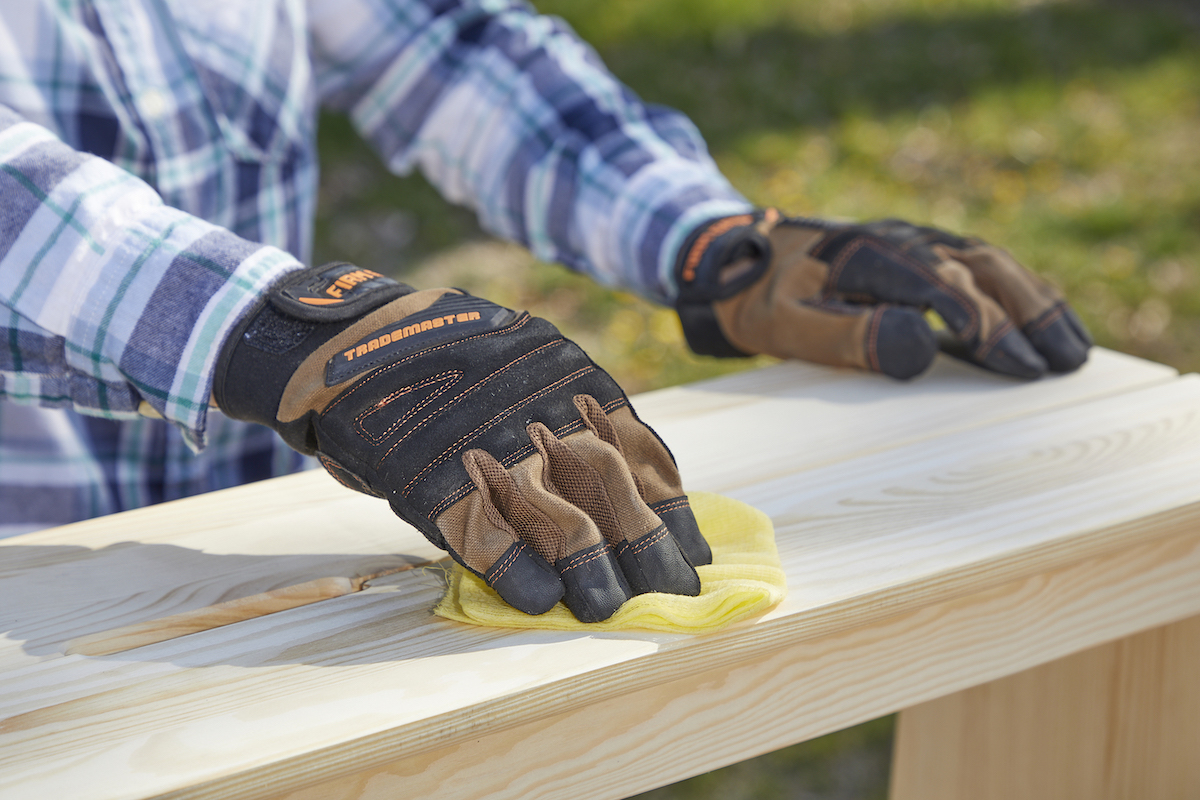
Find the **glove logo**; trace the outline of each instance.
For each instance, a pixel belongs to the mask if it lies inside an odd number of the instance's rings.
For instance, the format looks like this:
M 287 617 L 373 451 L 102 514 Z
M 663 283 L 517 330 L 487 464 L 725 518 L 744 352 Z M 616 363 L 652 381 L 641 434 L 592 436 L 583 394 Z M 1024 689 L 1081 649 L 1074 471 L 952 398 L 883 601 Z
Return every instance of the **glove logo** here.
M 335 269 L 320 274 L 317 280 L 307 286 L 297 287 L 293 292 L 293 300 L 311 306 L 325 306 L 345 303 L 382 282 L 391 282 L 386 276 L 368 269 L 354 269 L 350 271 Z
M 334 263 L 306 270 L 272 293 L 271 302 L 278 310 L 291 317 L 308 322 L 327 323 L 352 319 L 413 291 L 411 287 L 372 270 L 359 268 L 348 263 Z
M 413 324 L 395 328 L 391 331 L 371 338 L 345 351 L 341 354 L 348 362 L 386 346 L 396 341 L 444 326 L 480 320 L 482 315 L 477 311 L 470 311 L 430 318 Z
M 459 339 L 469 334 L 469 328 L 495 328 L 507 323 L 515 316 L 511 311 L 471 296 L 453 295 L 441 299 L 423 312 L 379 328 L 349 347 L 337 353 L 328 361 L 326 369 L 326 386 L 333 386 L 383 363 L 390 363 L 405 353 Z

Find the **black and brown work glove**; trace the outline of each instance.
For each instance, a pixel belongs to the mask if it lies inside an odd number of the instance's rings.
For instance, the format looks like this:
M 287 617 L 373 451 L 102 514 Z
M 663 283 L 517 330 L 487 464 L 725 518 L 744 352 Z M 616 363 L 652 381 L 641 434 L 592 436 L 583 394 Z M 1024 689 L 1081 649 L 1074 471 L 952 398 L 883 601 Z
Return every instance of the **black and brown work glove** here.
M 702 355 L 734 356 L 760 353 L 832 365 L 861 367 L 906 380 L 927 369 L 939 349 L 939 341 L 922 314 L 932 308 L 945 322 L 954 338 L 948 351 L 995 372 L 1025 378 L 1075 370 L 1085 362 L 1092 339 L 1056 289 L 1020 265 L 1006 251 L 980 241 L 890 219 L 860 225 L 784 216 L 769 208 L 757 213 L 719 219 L 698 228 L 684 244 L 676 266 L 679 289 L 677 307 L 689 346 Z
M 219 358 L 213 396 L 224 414 L 273 427 L 295 450 L 316 455 L 329 472 L 348 487 L 389 500 L 393 510 L 491 586 L 509 604 L 529 614 L 543 613 L 561 599 L 584 622 L 606 619 L 631 595 L 652 591 L 697 595 L 701 586 L 693 565 L 708 564 L 712 557 L 688 505 L 673 457 L 655 433 L 638 419 L 619 386 L 549 322 L 452 289 L 416 290 L 373 272 L 343 263 L 300 272 L 275 289 L 229 338 Z

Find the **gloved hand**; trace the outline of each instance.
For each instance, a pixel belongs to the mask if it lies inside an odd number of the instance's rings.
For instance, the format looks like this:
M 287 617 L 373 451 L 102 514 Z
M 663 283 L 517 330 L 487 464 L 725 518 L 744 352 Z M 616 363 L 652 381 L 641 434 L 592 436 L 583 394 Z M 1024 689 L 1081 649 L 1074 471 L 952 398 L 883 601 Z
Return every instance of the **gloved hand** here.
M 550 323 L 450 288 L 418 291 L 368 270 L 337 263 L 308 270 L 280 285 L 233 333 L 220 353 L 214 388 L 214 400 L 226 415 L 271 426 L 293 447 L 316 457 L 345 486 L 389 500 L 393 510 L 484 580 L 509 604 L 529 614 L 543 613 L 561 599 L 582 622 L 606 619 L 631 595 L 652 591 L 697 595 L 701 586 L 693 565 L 710 563 L 711 555 L 684 496 L 675 462 L 657 435 L 638 419 L 619 386 Z
M 857 366 L 907 380 L 928 368 L 940 346 L 922 313 L 933 308 L 943 319 L 959 344 L 949 351 L 995 372 L 1032 379 L 1048 371 L 1069 372 L 1084 364 L 1092 340 L 1057 290 L 1021 266 L 1006 251 L 982 242 L 895 220 L 850 224 L 781 216 L 775 209 L 719 219 L 698 228 L 684 244 L 676 265 L 679 288 L 677 307 L 689 345 L 700 354 L 730 356 L 760 353 L 833 365 Z

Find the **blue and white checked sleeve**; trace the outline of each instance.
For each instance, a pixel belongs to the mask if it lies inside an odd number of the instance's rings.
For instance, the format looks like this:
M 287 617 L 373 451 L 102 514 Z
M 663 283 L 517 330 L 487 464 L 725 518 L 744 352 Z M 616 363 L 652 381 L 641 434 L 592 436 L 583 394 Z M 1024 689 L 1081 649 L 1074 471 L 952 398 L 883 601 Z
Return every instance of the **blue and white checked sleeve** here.
M 164 204 L 158 194 L 140 179 L 102 159 L 72 150 L 47 129 L 0 105 L 0 316 L 8 340 L 0 345 L 0 398 L 46 406 L 70 407 L 87 414 L 114 418 L 133 417 L 142 399 L 181 429 L 194 447 L 201 445 L 217 349 L 239 316 L 267 285 L 301 264 L 282 250 L 246 241 L 224 229 Z
M 610 74 L 593 51 L 560 20 L 540 15 L 518 0 L 309 0 L 310 24 L 317 88 L 325 104 L 348 110 L 358 128 L 396 173 L 419 168 L 447 198 L 472 207 L 490 232 L 526 244 L 540 259 L 559 262 L 608 284 L 624 285 L 656 301 L 670 303 L 677 292 L 672 274 L 675 255 L 687 234 L 704 220 L 749 210 L 752 206 L 720 175 L 694 125 L 680 113 L 644 104 Z

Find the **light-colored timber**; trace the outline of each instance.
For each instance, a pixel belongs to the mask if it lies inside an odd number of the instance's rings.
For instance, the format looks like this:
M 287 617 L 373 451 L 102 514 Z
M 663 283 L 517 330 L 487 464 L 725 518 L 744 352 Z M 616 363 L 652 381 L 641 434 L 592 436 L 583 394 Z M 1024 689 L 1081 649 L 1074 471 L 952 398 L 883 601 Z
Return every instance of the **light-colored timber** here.
M 82 636 L 69 641 L 63 651 L 68 655 L 110 655 L 247 620 L 360 591 L 368 581 L 410 569 L 417 565 L 387 569 L 377 574 L 352 578 L 340 577 L 321 578 L 160 618 Z
M 1136 630 L 1148 621 L 1176 618 L 1179 613 L 1200 610 L 1200 588 L 1194 579 L 1200 566 L 1200 535 L 1185 534 L 1032 578 L 1012 582 L 972 597 L 894 616 L 879 623 L 808 640 L 732 667 L 701 672 L 587 706 L 586 716 L 571 711 L 407 758 L 279 796 L 279 800 L 376 800 L 399 797 L 478 798 L 517 800 L 625 797 L 650 786 L 672 782 L 857 723 L 988 676 L 1010 672 L 1091 642 L 1095 629 Z M 1019 792 L 923 794 L 924 785 L 904 798 L 943 798 L 1195 797 L 1191 794 L 1027 795 Z M 1166 606 L 1157 598 L 1165 589 L 1188 597 Z M 986 641 L 980 641 L 979 619 L 995 619 Z M 938 773 L 939 752 L 926 752 L 923 764 Z
M 1080 373 L 1031 383 L 1010 382 L 943 359 L 923 378 L 903 385 L 860 373 L 790 365 L 633 398 L 635 405 L 675 451 L 688 486 L 737 496 L 772 516 L 791 592 L 782 605 L 755 621 L 712 635 L 552 633 L 474 628 L 442 620 L 429 613 L 443 586 L 438 551 L 376 500 L 349 492 L 322 474 L 305 474 L 0 541 L 0 798 L 295 797 L 555 797 L 570 783 L 573 796 L 618 798 L 886 713 L 926 702 L 1200 613 L 1200 378 L 1099 349 Z M 357 591 L 106 655 L 67 654 L 70 643 L 323 579 L 357 580 L 397 569 Z
M 1124 800 L 1128 798 L 1200 798 L 1200 616 L 1196 616 L 1106 644 L 1038 667 L 906 709 L 899 717 L 892 781 L 892 800 L 1009 800 Z

